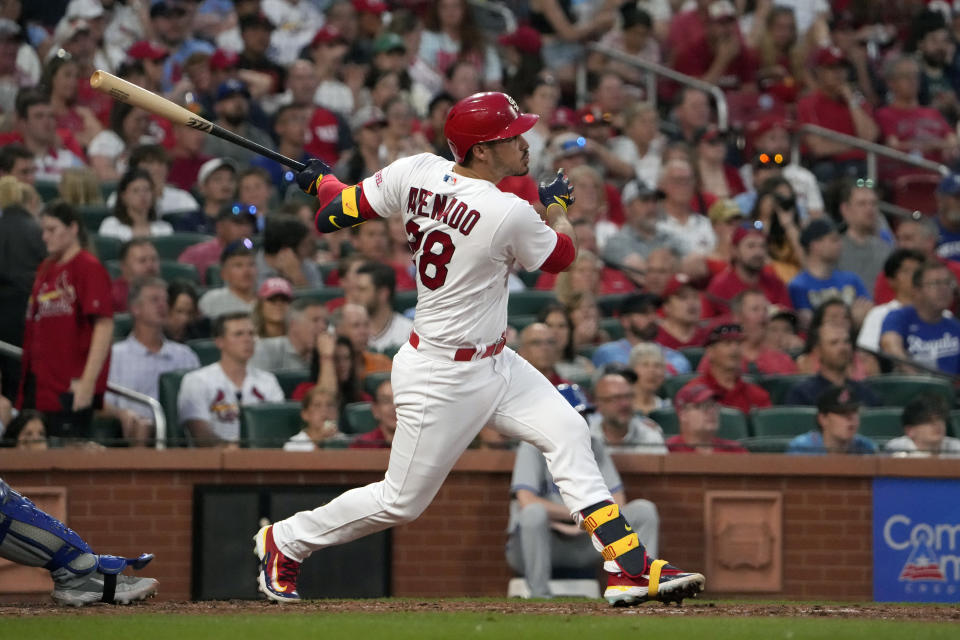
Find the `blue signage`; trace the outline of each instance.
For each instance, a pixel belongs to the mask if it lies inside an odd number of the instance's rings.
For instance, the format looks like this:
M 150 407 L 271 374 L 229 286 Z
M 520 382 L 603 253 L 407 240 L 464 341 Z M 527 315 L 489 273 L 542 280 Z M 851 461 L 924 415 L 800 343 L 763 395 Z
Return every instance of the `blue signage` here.
M 882 602 L 960 602 L 960 479 L 949 480 L 904 478 L 875 478 L 873 484 L 873 552 L 874 600 Z

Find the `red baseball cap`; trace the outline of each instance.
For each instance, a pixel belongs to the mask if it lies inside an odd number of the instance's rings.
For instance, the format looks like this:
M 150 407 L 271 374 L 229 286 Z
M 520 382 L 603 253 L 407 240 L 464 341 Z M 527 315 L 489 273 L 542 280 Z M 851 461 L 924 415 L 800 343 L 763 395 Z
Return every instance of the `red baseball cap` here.
M 338 30 L 328 25 L 323 25 L 316 33 L 311 42 L 311 47 L 315 47 L 321 44 L 328 44 L 334 42 L 346 44 L 348 42 Z
M 682 289 L 686 287 L 696 290 L 694 285 L 688 275 L 684 273 L 678 273 L 672 277 L 665 287 L 661 295 L 661 299 L 665 301 L 677 293 Z
M 163 46 L 146 40 L 142 40 L 133 44 L 127 51 L 128 57 L 137 60 L 144 60 L 159 61 L 164 59 L 169 56 L 169 50 Z
M 776 128 L 782 128 L 788 132 L 792 131 L 792 123 L 782 116 L 771 114 L 757 120 L 750 122 L 748 126 L 748 132 L 753 140 Z
M 284 296 L 292 301 L 293 297 L 293 290 L 291 285 L 286 279 L 278 277 L 273 277 L 265 280 L 261 285 L 258 291 L 258 297 L 262 299 L 268 299 L 275 296 Z
M 748 222 L 737 227 L 732 234 L 731 242 L 734 247 L 738 246 L 745 238 L 751 235 L 757 235 L 761 237 L 765 237 L 762 227 Z
M 847 60 L 842 50 L 835 46 L 821 47 L 816 53 L 814 59 L 816 65 L 825 67 L 836 66 Z
M 558 106 L 554 111 L 549 124 L 549 128 L 553 129 L 566 128 L 572 128 L 576 126 L 577 122 L 577 116 L 574 110 L 565 106 Z
M 381 14 L 387 12 L 388 8 L 387 4 L 378 0 L 352 0 L 352 3 L 356 11 L 361 13 L 366 12 L 366 13 Z
M 218 49 L 210 56 L 209 63 L 210 69 L 222 71 L 235 68 L 239 59 L 237 54 L 222 49 Z
M 699 404 L 711 400 L 716 399 L 716 394 L 710 387 L 703 383 L 699 382 L 693 382 L 684 386 L 677 393 L 673 401 L 674 406 L 677 410 L 681 410 L 691 404 Z
M 531 27 L 524 25 L 520 25 L 514 32 L 499 36 L 498 43 L 503 46 L 512 46 L 524 53 L 535 55 L 539 54 L 542 44 L 540 33 Z
M 704 345 L 707 347 L 720 342 L 733 341 L 742 341 L 744 337 L 741 325 L 734 323 L 728 323 L 715 326 L 709 333 Z

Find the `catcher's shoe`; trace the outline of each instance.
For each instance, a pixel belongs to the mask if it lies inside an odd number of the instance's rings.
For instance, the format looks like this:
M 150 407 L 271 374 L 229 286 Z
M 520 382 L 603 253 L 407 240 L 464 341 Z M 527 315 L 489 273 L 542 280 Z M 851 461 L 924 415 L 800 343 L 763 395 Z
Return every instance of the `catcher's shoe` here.
M 657 600 L 665 603 L 676 602 L 680 605 L 685 597 L 694 597 L 704 589 L 705 579 L 702 574 L 682 571 L 662 560 L 654 560 L 649 565 L 645 574 L 638 578 L 633 578 L 622 572 L 609 574 L 608 584 L 603 597 L 613 606 L 634 606 L 650 600 Z
M 260 591 L 271 600 L 280 603 L 291 603 L 300 602 L 300 597 L 296 589 L 301 564 L 285 556 L 276 545 L 273 537 L 272 524 L 260 529 L 254 538 L 255 546 L 255 553 L 260 560 L 260 565 L 257 579 Z
M 62 606 L 73 606 L 78 607 L 100 602 L 112 604 L 129 604 L 135 601 L 144 600 L 155 595 L 158 587 L 158 581 L 152 578 L 138 577 L 113 572 L 115 568 L 104 562 L 105 565 L 83 575 L 76 575 L 66 568 L 57 569 L 51 572 L 55 585 L 52 597 L 56 603 Z M 109 555 L 102 558 L 113 559 Z

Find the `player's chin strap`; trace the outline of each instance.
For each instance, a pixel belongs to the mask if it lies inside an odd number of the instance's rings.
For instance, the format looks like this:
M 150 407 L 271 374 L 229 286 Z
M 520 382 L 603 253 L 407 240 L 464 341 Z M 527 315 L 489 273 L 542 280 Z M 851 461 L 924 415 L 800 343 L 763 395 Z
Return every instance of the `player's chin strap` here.
M 645 550 L 637 535 L 621 514 L 618 505 L 608 500 L 591 506 L 579 512 L 582 518 L 581 527 L 591 534 L 594 544 L 601 553 L 605 561 L 605 568 L 612 563 L 619 570 L 632 577 L 641 577 L 647 570 L 647 558 Z M 653 579 L 651 574 L 651 585 Z

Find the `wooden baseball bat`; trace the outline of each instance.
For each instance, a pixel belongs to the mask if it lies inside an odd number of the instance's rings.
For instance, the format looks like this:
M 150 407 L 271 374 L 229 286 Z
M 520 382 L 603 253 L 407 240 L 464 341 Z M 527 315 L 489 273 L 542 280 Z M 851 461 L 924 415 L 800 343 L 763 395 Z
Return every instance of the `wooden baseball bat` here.
M 302 171 L 306 165 L 223 128 L 156 94 L 102 70 L 96 70 L 89 79 L 91 87 L 109 95 L 116 100 L 138 107 L 167 119 L 173 123 L 197 129 L 226 140 L 298 171 Z

